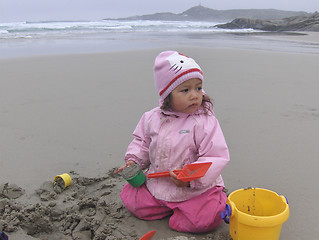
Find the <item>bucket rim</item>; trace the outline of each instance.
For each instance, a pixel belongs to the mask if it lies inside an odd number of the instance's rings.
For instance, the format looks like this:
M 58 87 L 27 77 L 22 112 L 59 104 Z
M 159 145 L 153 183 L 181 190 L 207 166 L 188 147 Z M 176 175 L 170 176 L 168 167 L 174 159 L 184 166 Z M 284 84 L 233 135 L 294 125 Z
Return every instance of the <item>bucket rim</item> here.
M 132 180 L 139 175 L 141 175 L 139 174 L 143 171 L 140 169 L 139 170 L 133 177 L 129 178 L 124 178 L 123 176 L 124 179 L 128 181 Z M 144 174 L 144 173 L 143 172 L 143 174 Z

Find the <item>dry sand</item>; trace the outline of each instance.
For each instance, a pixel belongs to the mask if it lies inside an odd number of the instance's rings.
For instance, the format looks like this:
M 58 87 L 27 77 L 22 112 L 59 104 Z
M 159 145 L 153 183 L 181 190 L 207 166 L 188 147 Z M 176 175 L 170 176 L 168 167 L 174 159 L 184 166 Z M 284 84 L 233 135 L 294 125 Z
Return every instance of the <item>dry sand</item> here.
M 134 239 L 151 230 L 158 230 L 154 239 L 166 239 L 173 237 L 183 239 L 227 239 L 227 225 L 223 224 L 219 229 L 212 233 L 198 235 L 178 233 L 168 229 L 168 219 L 152 222 L 142 221 L 133 217 L 123 208 L 118 194 L 125 181 L 121 178 L 109 175 L 113 168 L 123 165 L 124 152 L 131 139 L 131 134 L 143 112 L 156 106 L 158 99 L 154 88 L 152 70 L 154 58 L 162 49 L 86 55 L 54 56 L 0 60 L 0 116 L 0 183 L 2 187 L 0 201 L 0 227 L 10 234 L 11 239 L 72 239 L 89 239 L 93 231 L 95 239 Z M 205 78 L 204 89 L 214 100 L 216 114 L 221 124 L 230 150 L 231 161 L 222 175 L 229 191 L 249 186 L 267 188 L 287 197 L 291 211 L 290 218 L 283 224 L 281 239 L 294 240 L 319 238 L 319 228 L 316 220 L 319 215 L 317 204 L 319 195 L 316 185 L 319 181 L 318 173 L 319 139 L 319 55 L 224 49 L 192 48 L 179 48 L 174 46 L 170 48 L 194 57 L 204 70 Z M 70 187 L 57 194 L 51 186 L 54 176 L 65 172 L 70 173 L 74 180 Z M 10 192 L 21 197 L 10 199 L 6 195 Z M 32 226 L 27 222 L 34 219 Z M 36 235 L 27 235 L 28 231 Z

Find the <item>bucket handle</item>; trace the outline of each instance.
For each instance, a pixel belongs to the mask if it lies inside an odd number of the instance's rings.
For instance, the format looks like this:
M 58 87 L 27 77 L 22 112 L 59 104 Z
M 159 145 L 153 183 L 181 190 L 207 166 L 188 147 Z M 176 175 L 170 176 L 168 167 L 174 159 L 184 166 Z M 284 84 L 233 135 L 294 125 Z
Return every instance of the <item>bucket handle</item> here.
M 225 209 L 225 211 L 221 212 L 221 217 L 224 221 L 225 223 L 229 224 L 229 217 L 230 217 L 232 212 L 231 207 L 229 204 L 226 204 Z
M 283 202 L 289 205 L 289 203 L 287 197 L 286 197 L 282 195 L 280 197 L 282 198 Z

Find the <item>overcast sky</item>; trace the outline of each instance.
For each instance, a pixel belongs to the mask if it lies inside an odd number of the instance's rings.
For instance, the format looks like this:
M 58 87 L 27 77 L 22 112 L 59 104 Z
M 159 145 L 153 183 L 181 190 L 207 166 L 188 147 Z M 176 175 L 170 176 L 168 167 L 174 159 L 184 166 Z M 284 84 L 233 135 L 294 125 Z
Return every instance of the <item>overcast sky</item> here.
M 319 0 L 197 0 L 133 0 L 0 0 L 0 22 L 27 21 L 62 20 L 99 20 L 105 18 L 111 18 L 124 17 L 160 12 L 167 12 L 180 13 L 192 7 L 200 4 L 206 7 L 222 10 L 229 9 L 274 8 L 274 9 L 300 11 L 312 12 L 319 11 Z

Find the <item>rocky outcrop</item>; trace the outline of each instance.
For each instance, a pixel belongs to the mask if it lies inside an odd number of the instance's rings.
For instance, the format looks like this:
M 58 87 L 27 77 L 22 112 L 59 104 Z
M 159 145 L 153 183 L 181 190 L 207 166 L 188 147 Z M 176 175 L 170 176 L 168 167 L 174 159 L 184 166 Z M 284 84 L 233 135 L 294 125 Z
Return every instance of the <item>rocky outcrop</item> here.
M 307 16 L 296 16 L 285 18 L 278 20 L 266 20 L 246 18 L 238 18 L 228 23 L 216 25 L 215 27 L 227 29 L 241 29 L 250 28 L 258 30 L 271 31 L 315 31 L 319 31 L 319 12 L 314 13 Z

